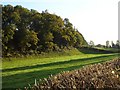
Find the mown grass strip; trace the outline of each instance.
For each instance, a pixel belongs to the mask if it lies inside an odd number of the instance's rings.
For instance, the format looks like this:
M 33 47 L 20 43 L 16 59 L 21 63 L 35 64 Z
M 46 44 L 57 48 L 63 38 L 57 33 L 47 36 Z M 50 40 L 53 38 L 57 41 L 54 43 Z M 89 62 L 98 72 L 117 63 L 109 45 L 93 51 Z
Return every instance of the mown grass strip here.
M 62 72 L 60 71 L 64 71 L 78 69 L 83 66 L 86 65 L 91 64 L 98 63 L 113 59 L 114 58 L 118 57 L 118 54 L 115 54 L 111 55 L 113 54 L 109 55 L 99 56 L 89 58 L 85 58 L 73 59 L 68 59 L 68 61 L 64 61 L 58 62 L 49 63 L 41 65 L 38 65 L 21 68 L 21 66 L 19 70 L 19 68 L 14 69 L 16 68 L 12 69 L 4 69 L 5 71 L 3 73 L 3 87 L 6 88 L 10 88 L 14 87 L 17 88 L 26 86 L 28 83 L 33 84 L 35 79 L 37 80 L 41 79 L 46 78 L 50 75 L 53 74 L 53 75 Z M 15 69 L 16 71 L 13 70 Z

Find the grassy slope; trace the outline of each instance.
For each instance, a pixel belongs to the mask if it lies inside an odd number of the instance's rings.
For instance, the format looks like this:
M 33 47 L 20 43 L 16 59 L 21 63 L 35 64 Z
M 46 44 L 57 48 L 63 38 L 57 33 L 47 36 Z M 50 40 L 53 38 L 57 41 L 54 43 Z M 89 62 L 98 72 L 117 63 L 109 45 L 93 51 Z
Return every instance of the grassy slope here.
M 84 54 L 75 49 L 70 51 L 65 51 L 65 53 L 59 53 L 55 54 L 55 53 L 39 56 L 33 56 L 25 58 L 14 58 L 10 59 L 13 61 L 9 61 L 5 59 L 3 61 L 3 70 L 2 74 L 3 78 L 3 87 L 6 88 L 17 88 L 27 86 L 28 83 L 33 84 L 35 79 L 39 80 L 40 79 L 46 78 L 50 75 L 52 74 L 56 74 L 62 71 L 71 70 L 77 69 L 85 65 L 92 64 L 96 63 L 101 62 L 112 59 L 119 56 L 117 55 L 119 54 Z
M 120 52 L 120 48 L 105 48 L 99 47 L 95 47 L 96 49 L 108 51 L 116 52 Z

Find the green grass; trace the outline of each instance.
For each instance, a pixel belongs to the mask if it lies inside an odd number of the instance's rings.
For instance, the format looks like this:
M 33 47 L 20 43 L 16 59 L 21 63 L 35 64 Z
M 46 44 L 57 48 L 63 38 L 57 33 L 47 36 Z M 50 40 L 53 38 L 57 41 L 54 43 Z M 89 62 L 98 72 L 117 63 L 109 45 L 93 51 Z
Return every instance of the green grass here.
M 120 52 L 120 48 L 105 48 L 99 47 L 95 47 L 96 49 L 109 51 L 116 52 Z
M 75 50 L 76 51 L 67 52 L 66 50 L 65 55 L 64 55 L 60 53 L 55 55 L 51 54 L 47 55 L 46 53 L 45 56 L 34 56 L 23 58 L 11 58 L 11 61 L 6 60 L 8 59 L 3 59 L 2 74 L 3 80 L 2 85 L 3 83 L 3 88 L 22 88 L 26 86 L 28 86 L 28 84 L 33 84 L 35 79 L 38 81 L 40 79 L 46 78 L 52 74 L 52 75 L 62 72 L 60 71 L 64 71 L 78 69 L 83 66 L 91 64 L 98 63 L 113 59 L 114 58 L 118 57 L 118 54 L 84 54 Z M 69 53 L 73 52 L 72 53 L 72 54 Z

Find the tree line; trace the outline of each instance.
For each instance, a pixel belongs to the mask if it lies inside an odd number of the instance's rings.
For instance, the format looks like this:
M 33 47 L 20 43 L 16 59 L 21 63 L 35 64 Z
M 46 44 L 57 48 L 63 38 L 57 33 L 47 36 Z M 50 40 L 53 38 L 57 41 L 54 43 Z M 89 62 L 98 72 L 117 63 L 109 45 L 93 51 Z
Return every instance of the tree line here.
M 2 5 L 2 31 L 1 29 L 2 35 L 2 46 L 3 56 L 11 55 L 13 56 L 18 54 L 22 55 L 33 54 L 40 54 L 41 52 L 52 51 L 59 51 L 65 48 L 74 47 L 76 48 L 85 45 L 87 45 L 87 43 L 83 36 L 77 29 L 73 27 L 72 23 L 70 22 L 68 18 L 63 19 L 59 16 L 58 15 L 49 13 L 47 10 L 41 12 L 41 13 L 37 11 L 32 9 L 30 10 L 19 5 L 15 6 L 9 5 Z
M 106 45 L 102 45 L 100 44 L 94 45 L 94 42 L 91 40 L 88 44 L 89 47 L 97 47 L 110 48 L 118 48 L 116 49 L 120 48 L 120 40 L 116 40 L 116 42 L 115 44 L 112 40 L 111 43 L 108 39 L 106 42 Z
M 120 41 L 118 39 L 115 44 L 112 40 L 111 43 L 111 44 L 110 46 L 110 41 L 107 40 L 106 43 L 106 47 L 109 48 L 120 48 Z

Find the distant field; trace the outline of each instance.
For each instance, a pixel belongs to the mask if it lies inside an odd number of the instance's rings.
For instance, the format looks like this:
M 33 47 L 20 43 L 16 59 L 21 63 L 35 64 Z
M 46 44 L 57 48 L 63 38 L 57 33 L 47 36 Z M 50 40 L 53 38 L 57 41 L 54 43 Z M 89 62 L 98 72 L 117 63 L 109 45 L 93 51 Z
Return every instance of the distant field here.
M 120 52 L 120 47 L 119 49 L 117 48 L 105 48 L 99 47 L 95 47 L 96 49 L 109 51 L 116 52 Z
M 23 58 L 11 58 L 9 62 L 9 59 L 3 59 L 2 74 L 3 84 L 3 88 L 22 88 L 26 86 L 28 86 L 28 84 L 33 84 L 35 79 L 38 81 L 40 79 L 46 78 L 52 74 L 54 74 L 52 75 L 62 72 L 60 71 L 72 70 L 77 69 L 85 65 L 91 64 L 98 63 L 113 59 L 114 58 L 118 57 L 118 55 L 117 53 L 111 54 L 86 54 L 79 52 L 75 50 L 73 55 L 67 52 L 67 54 L 65 55 L 60 55 L 60 53 L 57 57 L 57 54 L 52 56 L 53 55 L 43 56 L 34 56 Z
M 120 51 L 120 49 L 116 48 L 109 48 L 95 47 L 91 47 L 93 48 L 87 47 L 82 47 L 84 48 L 79 48 L 80 52 L 84 53 L 85 54 L 103 54 L 107 53 L 105 54 L 112 53 L 119 53 Z

